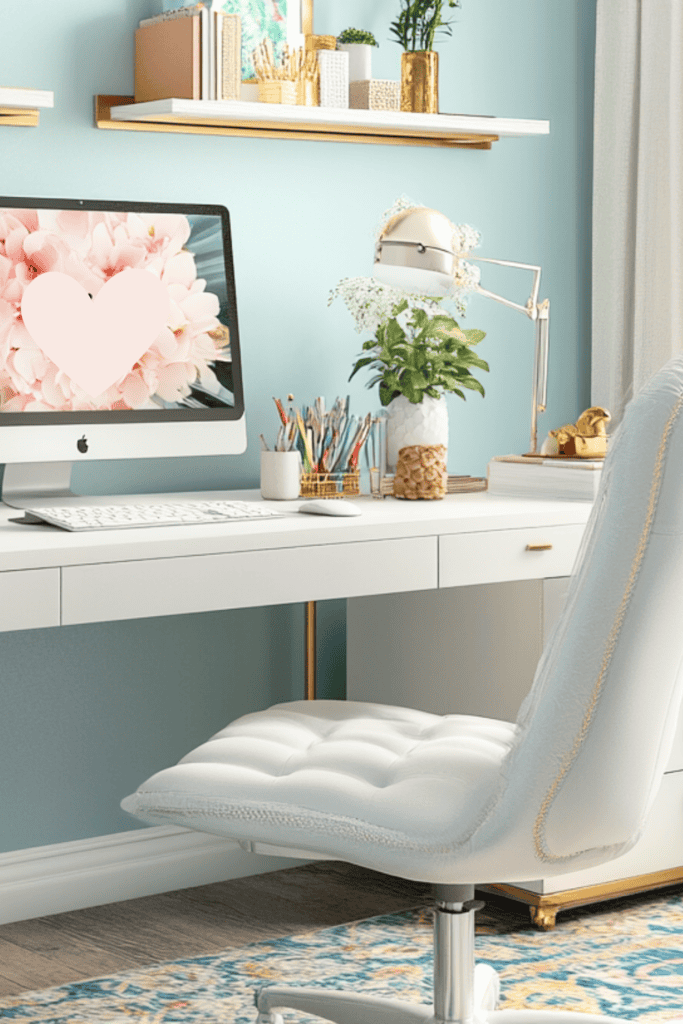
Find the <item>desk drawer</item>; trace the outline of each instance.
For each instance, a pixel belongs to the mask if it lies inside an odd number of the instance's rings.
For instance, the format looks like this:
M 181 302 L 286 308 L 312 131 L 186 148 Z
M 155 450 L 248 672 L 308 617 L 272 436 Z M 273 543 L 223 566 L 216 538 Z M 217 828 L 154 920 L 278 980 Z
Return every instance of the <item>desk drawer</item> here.
M 56 568 L 0 572 L 0 631 L 7 631 L 58 626 L 60 622 L 59 607 L 60 581 L 60 570 Z
M 439 543 L 439 587 L 451 587 L 570 575 L 585 528 L 584 524 L 541 528 L 517 529 L 441 536 Z
M 434 536 L 417 538 L 298 547 L 151 560 L 66 567 L 63 571 L 63 624 L 71 624 L 301 602 L 435 588 L 437 584 L 437 540 Z

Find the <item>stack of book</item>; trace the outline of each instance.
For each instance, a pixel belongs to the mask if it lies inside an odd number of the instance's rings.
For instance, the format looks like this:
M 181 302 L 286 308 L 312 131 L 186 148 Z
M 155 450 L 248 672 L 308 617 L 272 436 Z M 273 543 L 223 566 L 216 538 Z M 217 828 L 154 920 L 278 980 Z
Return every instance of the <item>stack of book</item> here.
M 211 9 L 211 4 L 202 2 L 142 20 L 135 34 L 135 103 L 169 98 L 239 100 L 241 85 L 241 24 L 239 16 Z
M 593 501 L 598 493 L 604 459 L 581 459 L 532 457 L 512 455 L 493 458 L 489 463 L 487 473 L 489 493 L 511 496 Z

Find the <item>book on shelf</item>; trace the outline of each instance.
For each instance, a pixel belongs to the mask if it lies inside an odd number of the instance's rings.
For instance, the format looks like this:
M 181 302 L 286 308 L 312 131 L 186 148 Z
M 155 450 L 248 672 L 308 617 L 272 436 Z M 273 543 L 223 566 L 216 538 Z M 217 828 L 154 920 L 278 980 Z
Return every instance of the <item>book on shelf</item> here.
M 214 39 L 216 91 L 215 99 L 220 100 L 240 100 L 242 78 L 241 75 L 242 63 L 241 44 L 241 20 L 239 16 L 218 11 L 213 13 L 214 23 Z
M 508 455 L 491 459 L 487 468 L 488 493 L 512 496 L 572 500 L 594 500 L 599 490 L 604 459 L 565 459 Z
M 190 98 L 220 100 L 239 100 L 241 83 L 241 20 L 239 15 L 226 13 L 212 8 L 212 0 L 207 0 L 193 5 L 177 7 L 141 21 L 140 29 L 154 29 L 161 32 L 158 27 L 175 21 L 198 17 L 200 21 L 200 67 L 201 83 L 199 96 L 172 94 L 157 95 L 149 98 Z
M 135 102 L 139 103 L 172 97 L 188 99 L 202 99 L 201 20 L 197 14 L 191 17 L 165 20 L 138 28 L 135 34 L 135 71 L 134 88 Z

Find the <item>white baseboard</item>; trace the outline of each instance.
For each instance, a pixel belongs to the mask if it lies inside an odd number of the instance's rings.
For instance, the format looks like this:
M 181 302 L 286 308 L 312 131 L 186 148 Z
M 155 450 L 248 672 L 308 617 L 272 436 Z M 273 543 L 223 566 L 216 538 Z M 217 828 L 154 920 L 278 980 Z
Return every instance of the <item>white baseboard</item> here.
M 301 864 L 301 860 L 277 856 L 263 856 L 244 851 L 236 842 L 176 827 L 158 826 L 60 844 L 32 848 L 0 854 L 0 924 L 23 920 L 256 874 Z

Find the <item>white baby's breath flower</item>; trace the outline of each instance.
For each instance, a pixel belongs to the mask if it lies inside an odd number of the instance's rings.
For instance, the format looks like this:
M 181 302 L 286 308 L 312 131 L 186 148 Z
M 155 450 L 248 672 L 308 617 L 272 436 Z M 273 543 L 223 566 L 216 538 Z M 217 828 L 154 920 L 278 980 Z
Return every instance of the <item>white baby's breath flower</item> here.
M 395 307 L 405 300 L 408 304 L 408 310 L 423 309 L 433 315 L 441 309 L 441 299 L 429 296 L 421 296 L 391 287 L 372 278 L 357 277 L 343 279 L 330 293 L 328 304 L 338 297 L 342 299 L 355 321 L 357 333 L 367 332 L 374 336 L 379 326 L 391 318 Z

